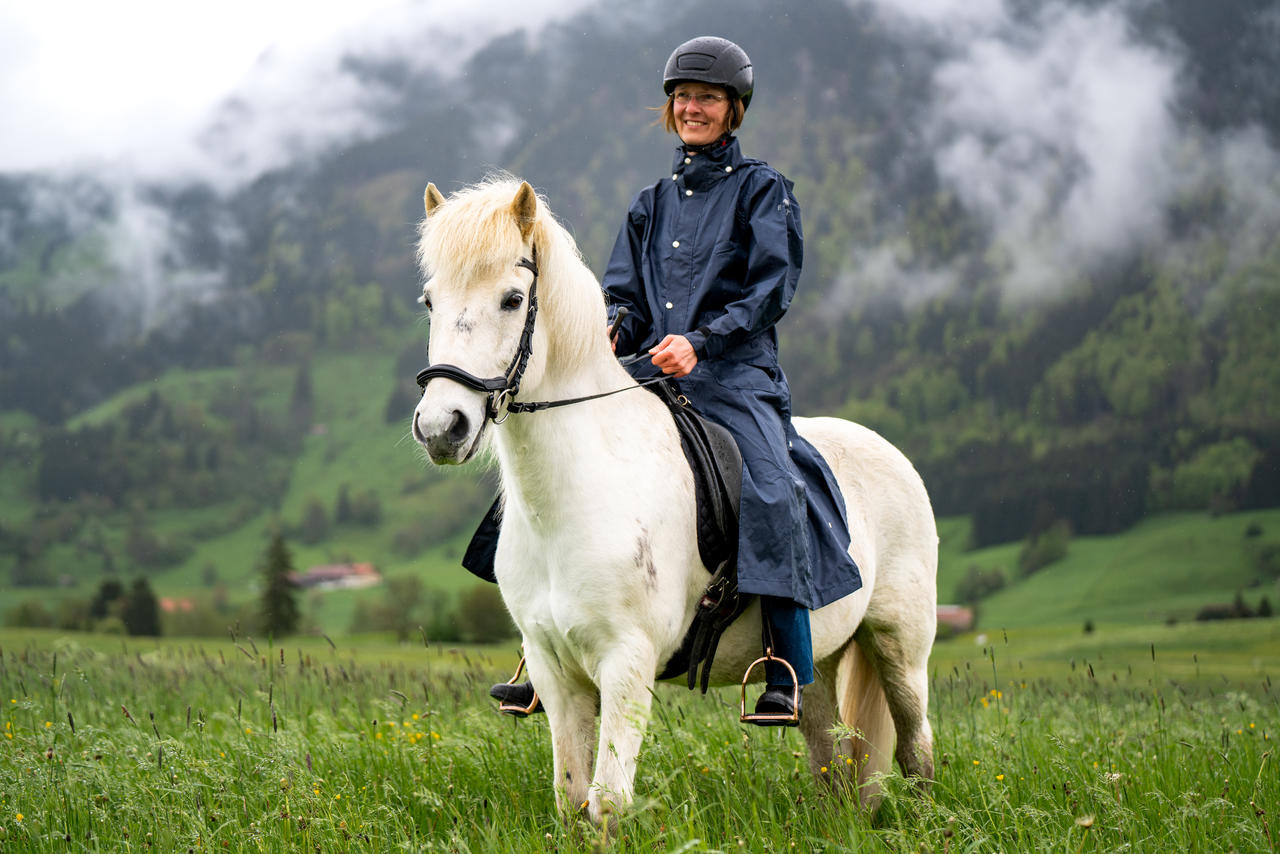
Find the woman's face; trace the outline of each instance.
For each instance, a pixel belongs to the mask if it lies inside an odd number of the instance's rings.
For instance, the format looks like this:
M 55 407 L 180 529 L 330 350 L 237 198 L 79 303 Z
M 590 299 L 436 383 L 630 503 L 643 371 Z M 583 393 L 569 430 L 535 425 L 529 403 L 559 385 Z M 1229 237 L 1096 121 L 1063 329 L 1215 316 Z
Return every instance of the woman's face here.
M 726 90 L 718 86 L 697 82 L 678 83 L 673 92 L 673 112 L 677 134 L 686 145 L 703 145 L 713 142 L 729 130 L 730 105 Z

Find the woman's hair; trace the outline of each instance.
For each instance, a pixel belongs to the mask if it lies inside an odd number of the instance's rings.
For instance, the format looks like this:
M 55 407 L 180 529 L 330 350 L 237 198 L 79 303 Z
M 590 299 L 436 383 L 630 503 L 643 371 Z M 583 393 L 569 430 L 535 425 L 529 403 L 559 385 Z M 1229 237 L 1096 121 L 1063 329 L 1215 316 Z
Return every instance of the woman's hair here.
M 666 132 L 675 133 L 676 129 L 674 114 L 674 93 L 666 99 L 664 106 L 651 108 L 659 113 L 654 125 L 660 125 Z M 743 121 L 746 108 L 741 98 L 729 98 L 730 110 L 728 132 L 736 131 Z

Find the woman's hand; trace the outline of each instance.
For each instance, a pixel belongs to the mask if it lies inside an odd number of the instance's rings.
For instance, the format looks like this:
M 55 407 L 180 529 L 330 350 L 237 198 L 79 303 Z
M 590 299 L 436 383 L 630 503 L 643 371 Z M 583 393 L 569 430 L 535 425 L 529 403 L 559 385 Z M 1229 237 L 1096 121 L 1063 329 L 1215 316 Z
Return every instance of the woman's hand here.
M 653 364 L 667 374 L 678 379 L 688 375 L 698 363 L 698 358 L 691 343 L 683 335 L 667 335 L 659 344 L 649 350 Z

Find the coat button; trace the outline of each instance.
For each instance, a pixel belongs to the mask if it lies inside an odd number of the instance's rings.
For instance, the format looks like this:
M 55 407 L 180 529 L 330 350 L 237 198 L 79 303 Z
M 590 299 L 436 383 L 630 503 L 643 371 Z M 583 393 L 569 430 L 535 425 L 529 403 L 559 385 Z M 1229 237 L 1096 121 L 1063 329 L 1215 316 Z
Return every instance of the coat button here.
M 669 301 L 665 303 L 665 307 L 668 309 L 673 309 L 674 307 L 673 303 Z
M 727 173 L 731 173 L 733 171 L 733 167 L 731 166 L 726 166 L 724 171 Z
M 687 157 L 682 161 L 686 164 L 690 164 L 691 162 L 691 158 Z
M 674 181 L 678 180 L 678 174 L 673 174 L 671 179 Z
M 693 190 L 689 189 L 686 189 L 685 194 L 687 197 L 693 195 Z
M 680 246 L 680 242 L 678 240 L 674 240 L 672 243 L 672 247 L 674 248 L 678 248 Z

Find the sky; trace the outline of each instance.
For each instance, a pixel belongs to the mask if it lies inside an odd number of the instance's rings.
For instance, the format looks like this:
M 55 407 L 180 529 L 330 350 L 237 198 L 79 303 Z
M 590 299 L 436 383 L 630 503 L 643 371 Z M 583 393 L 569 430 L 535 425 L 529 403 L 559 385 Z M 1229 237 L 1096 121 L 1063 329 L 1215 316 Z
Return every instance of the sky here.
M 199 0 L 177 3 L 167 0 L 0 0 L 0 172 L 61 170 L 116 162 L 143 175 L 206 172 L 213 168 L 197 141 L 222 103 L 232 94 L 252 92 L 259 115 L 271 115 L 273 129 L 291 121 L 299 139 L 346 133 L 369 111 L 358 103 L 363 96 L 340 78 L 334 60 L 344 48 L 357 48 L 425 64 L 446 62 L 505 28 L 567 16 L 587 4 L 581 0 L 504 0 L 482 3 L 453 0 Z M 251 138 L 252 150 L 237 152 L 246 175 L 274 165 L 285 152 L 270 147 L 282 141 Z M 410 44 L 409 37 L 433 36 Z

